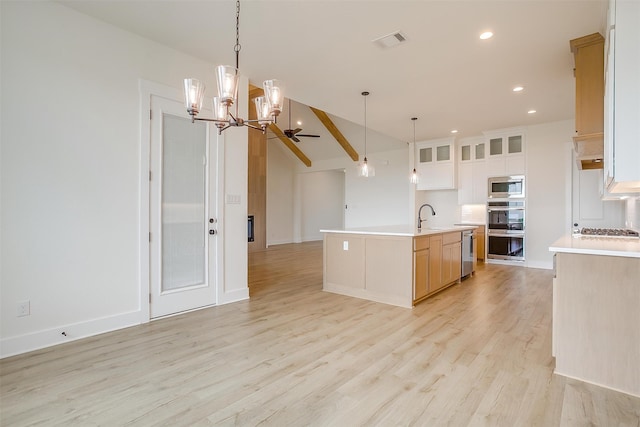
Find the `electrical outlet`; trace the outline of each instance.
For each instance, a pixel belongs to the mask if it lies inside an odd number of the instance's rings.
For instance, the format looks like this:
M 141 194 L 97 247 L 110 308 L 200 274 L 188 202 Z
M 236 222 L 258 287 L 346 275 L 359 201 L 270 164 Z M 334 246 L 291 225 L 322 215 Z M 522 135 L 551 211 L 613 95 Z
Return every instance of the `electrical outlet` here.
M 17 310 L 17 316 L 20 317 L 26 316 L 30 315 L 30 302 L 28 299 L 27 301 L 23 301 L 18 303 Z
M 343 249 L 344 251 L 348 251 L 349 247 L 349 242 L 347 241 L 343 241 Z

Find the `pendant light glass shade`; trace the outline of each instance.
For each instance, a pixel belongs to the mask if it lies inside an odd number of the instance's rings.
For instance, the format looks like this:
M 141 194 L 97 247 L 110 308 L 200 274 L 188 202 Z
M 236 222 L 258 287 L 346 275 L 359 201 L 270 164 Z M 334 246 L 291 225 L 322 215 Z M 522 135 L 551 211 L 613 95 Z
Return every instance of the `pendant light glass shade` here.
M 364 177 L 369 177 L 371 172 L 367 161 L 367 158 L 365 157 L 362 164 L 360 165 L 359 170 L 359 176 Z
M 226 105 L 232 105 L 237 98 L 238 83 L 239 77 L 237 68 L 231 66 L 221 65 L 216 67 L 216 74 L 218 89 L 218 94 L 221 102 Z
M 190 115 L 197 115 L 201 109 L 203 101 L 205 87 L 203 83 L 196 79 L 188 78 L 184 80 L 184 84 L 185 106 L 187 110 Z
M 417 184 L 419 181 L 418 175 L 416 169 L 414 168 L 411 174 L 410 179 L 410 183 L 413 184 Z
M 279 115 L 282 110 L 283 102 L 282 92 L 279 86 L 278 80 L 273 79 L 271 80 L 266 80 L 263 82 L 263 86 L 266 102 L 269 107 L 269 114 L 275 116 Z

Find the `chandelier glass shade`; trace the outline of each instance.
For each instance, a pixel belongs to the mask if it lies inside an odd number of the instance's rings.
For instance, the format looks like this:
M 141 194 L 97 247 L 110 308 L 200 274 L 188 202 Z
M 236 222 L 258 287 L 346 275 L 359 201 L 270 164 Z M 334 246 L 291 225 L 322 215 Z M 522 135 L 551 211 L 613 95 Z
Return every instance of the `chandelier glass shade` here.
M 221 65 L 214 68 L 217 82 L 218 96 L 213 98 L 213 118 L 203 118 L 197 117 L 201 110 L 204 97 L 205 85 L 199 80 L 192 78 L 184 79 L 184 86 L 185 106 L 193 122 L 197 120 L 202 121 L 214 122 L 220 134 L 227 128 L 245 126 L 260 130 L 264 133 L 269 124 L 276 123 L 277 117 L 282 111 L 283 96 L 277 80 L 266 80 L 263 84 L 264 96 L 259 96 L 254 99 L 258 119 L 246 120 L 239 117 L 237 98 L 240 74 L 238 67 L 241 46 L 239 42 L 239 26 L 240 0 L 236 4 L 236 44 L 234 48 L 236 59 L 236 66 Z M 231 107 L 235 104 L 235 113 L 231 113 Z

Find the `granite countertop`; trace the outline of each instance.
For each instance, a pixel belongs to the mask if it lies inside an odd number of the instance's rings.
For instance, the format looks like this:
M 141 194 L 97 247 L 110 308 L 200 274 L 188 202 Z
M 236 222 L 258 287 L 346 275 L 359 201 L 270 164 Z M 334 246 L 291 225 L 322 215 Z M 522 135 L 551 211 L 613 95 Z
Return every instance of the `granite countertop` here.
M 566 235 L 555 241 L 549 248 L 549 251 L 553 252 L 583 254 L 625 257 L 640 258 L 640 239 L 634 238 L 598 237 L 578 236 Z
M 424 227 L 419 231 L 415 226 L 405 225 L 390 225 L 388 226 L 362 227 L 355 228 L 335 229 L 321 229 L 320 232 L 327 233 L 357 234 L 372 235 L 405 236 L 413 237 L 417 236 L 439 234 L 457 231 L 472 230 L 477 227 L 473 225 L 464 226 L 466 225 L 455 225 L 440 227 Z

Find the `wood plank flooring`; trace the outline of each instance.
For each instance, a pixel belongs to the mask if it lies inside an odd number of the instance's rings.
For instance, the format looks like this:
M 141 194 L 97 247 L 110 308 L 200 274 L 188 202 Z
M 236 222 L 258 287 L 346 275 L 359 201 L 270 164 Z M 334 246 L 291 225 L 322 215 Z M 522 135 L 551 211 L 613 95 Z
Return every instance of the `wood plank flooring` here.
M 551 271 L 481 264 L 476 275 L 419 304 L 412 310 L 322 292 L 322 242 L 275 246 L 266 251 L 250 253 L 250 300 L 198 311 L 6 359 L 0 361 L 0 425 L 5 426 L 204 426 L 209 425 L 330 426 L 441 426 L 640 426 L 640 399 L 552 374 L 554 362 L 551 356 Z

